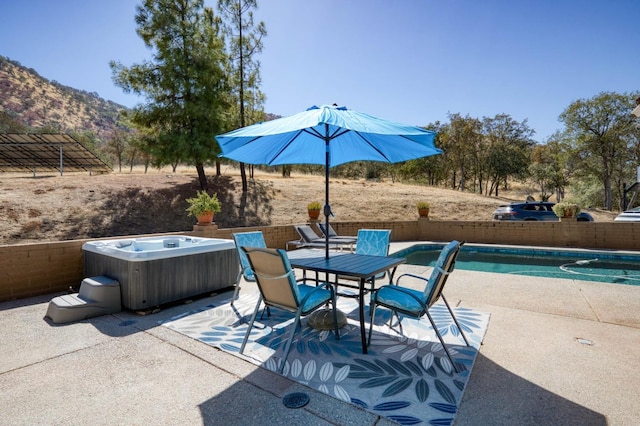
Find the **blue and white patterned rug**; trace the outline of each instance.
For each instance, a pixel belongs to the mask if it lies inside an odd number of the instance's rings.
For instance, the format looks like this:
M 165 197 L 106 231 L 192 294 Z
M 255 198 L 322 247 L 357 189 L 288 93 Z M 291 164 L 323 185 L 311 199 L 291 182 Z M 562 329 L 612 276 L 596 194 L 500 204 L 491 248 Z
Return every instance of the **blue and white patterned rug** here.
M 403 318 L 403 337 L 388 328 L 389 311 L 382 308 L 377 309 L 374 331 L 368 354 L 362 354 L 359 328 L 357 304 L 353 299 L 338 298 L 338 308 L 347 315 L 348 323 L 340 331 L 340 340 L 336 340 L 332 332 L 311 329 L 303 318 L 301 328 L 297 332 L 282 374 L 293 380 L 344 401 L 358 405 L 367 410 L 406 425 L 419 424 L 447 425 L 452 423 L 489 322 L 489 314 L 456 307 L 455 312 L 471 346 L 466 347 L 445 306 L 436 303 L 430 311 L 440 330 L 460 372 L 455 372 L 426 317 L 419 321 Z M 229 297 L 219 296 L 219 300 L 208 306 L 170 319 L 162 323 L 166 327 L 243 358 L 272 371 L 276 370 L 293 323 L 293 315 L 278 309 L 271 309 L 271 315 L 258 316 L 243 356 L 238 352 L 259 295 L 255 292 L 241 295 L 231 308 Z

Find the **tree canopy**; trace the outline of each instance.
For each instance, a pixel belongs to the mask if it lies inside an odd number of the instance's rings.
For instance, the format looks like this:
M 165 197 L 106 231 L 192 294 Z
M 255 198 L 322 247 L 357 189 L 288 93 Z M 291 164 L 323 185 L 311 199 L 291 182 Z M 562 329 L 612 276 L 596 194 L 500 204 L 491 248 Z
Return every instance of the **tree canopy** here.
M 590 176 L 596 178 L 602 185 L 604 207 L 609 210 L 613 208 L 614 188 L 620 188 L 625 179 L 625 173 L 632 169 L 634 164 L 638 166 L 639 138 L 638 128 L 635 124 L 636 119 L 630 113 L 634 107 L 633 100 L 638 94 L 621 94 L 610 92 L 603 92 L 590 99 L 581 99 L 574 102 L 560 115 L 560 119 L 566 126 L 565 132 L 578 167 L 584 176 Z
M 212 9 L 204 7 L 204 0 L 145 0 L 136 10 L 137 33 L 153 53 L 153 59 L 127 67 L 115 61 L 110 61 L 114 82 L 128 92 L 133 92 L 145 96 L 147 103 L 135 107 L 130 114 L 130 122 L 142 128 L 154 128 L 154 138 L 149 145 L 155 162 L 162 165 L 184 162 L 194 164 L 197 170 L 201 188 L 207 189 L 207 182 L 204 165 L 220 152 L 214 136 L 227 130 L 229 118 L 227 111 L 231 101 L 227 70 L 228 66 L 220 19 L 215 16 Z

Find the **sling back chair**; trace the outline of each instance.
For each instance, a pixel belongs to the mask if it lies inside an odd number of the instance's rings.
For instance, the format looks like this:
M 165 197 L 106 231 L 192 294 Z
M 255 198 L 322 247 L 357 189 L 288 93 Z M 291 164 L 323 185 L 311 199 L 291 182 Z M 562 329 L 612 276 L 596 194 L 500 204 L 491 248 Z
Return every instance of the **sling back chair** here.
M 262 303 L 268 307 L 279 308 L 296 314 L 294 323 L 279 367 L 279 372 L 282 373 L 292 344 L 295 333 L 301 324 L 300 317 L 305 316 L 325 306 L 330 302 L 332 306 L 335 337 L 339 339 L 338 323 L 336 312 L 336 297 L 332 285 L 325 283 L 320 283 L 317 287 L 298 283 L 285 251 L 281 249 L 274 249 L 250 247 L 241 247 L 248 259 L 255 276 L 258 287 L 260 291 L 260 295 L 239 352 L 243 353 L 257 314 Z
M 358 232 L 355 254 L 374 256 L 381 256 L 386 257 L 389 251 L 391 230 L 365 229 L 360 229 Z M 354 278 L 346 276 L 338 276 L 339 281 L 337 285 L 352 288 L 358 288 L 358 285 L 353 284 Z M 365 292 L 374 291 L 375 281 L 384 278 L 387 272 L 383 272 L 368 281 L 371 285 L 370 289 L 365 288 Z M 340 294 L 349 297 L 354 297 L 349 294 Z
M 371 321 L 368 339 L 368 344 L 370 344 L 373 326 L 375 318 L 376 307 L 382 306 L 392 310 L 389 327 L 391 327 L 394 315 L 398 318 L 400 333 L 402 333 L 402 326 L 399 314 L 402 314 L 419 319 L 426 314 L 437 336 L 454 368 L 458 372 L 456 365 L 429 311 L 433 304 L 442 298 L 450 314 L 468 347 L 470 345 L 458 321 L 443 294 L 443 289 L 449 275 L 454 269 L 457 256 L 463 243 L 454 240 L 446 245 L 441 252 L 429 278 L 411 274 L 404 274 L 398 277 L 396 284 L 390 284 L 380 287 L 373 295 L 371 299 Z M 407 277 L 418 279 L 427 282 L 424 290 L 420 291 L 398 285 L 401 280 Z
M 239 290 L 241 276 L 248 282 L 256 282 L 255 276 L 245 252 L 240 247 L 258 247 L 265 248 L 266 244 L 263 235 L 262 231 L 253 231 L 251 232 L 233 233 L 232 236 L 234 240 L 240 263 L 240 271 L 237 277 L 234 292 L 231 303 L 231 306 L 237 298 Z

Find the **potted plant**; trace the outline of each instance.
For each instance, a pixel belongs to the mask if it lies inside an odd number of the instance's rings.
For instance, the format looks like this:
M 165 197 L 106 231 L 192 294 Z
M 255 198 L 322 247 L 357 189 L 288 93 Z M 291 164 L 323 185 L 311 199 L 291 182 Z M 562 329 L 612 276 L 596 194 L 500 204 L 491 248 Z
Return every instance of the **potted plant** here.
M 580 212 L 580 208 L 576 203 L 566 202 L 560 202 L 554 205 L 553 205 L 552 209 L 556 215 L 560 218 L 573 218 Z
M 313 220 L 317 220 L 319 217 L 322 205 L 318 202 L 310 202 L 307 206 L 309 218 Z
M 190 198 L 186 200 L 189 206 L 186 210 L 190 216 L 194 216 L 197 217 L 199 225 L 206 225 L 212 223 L 214 214 L 221 211 L 221 205 L 216 193 L 209 195 L 206 191 L 202 190 L 203 191 L 198 191 L 196 197 Z
M 419 216 L 420 217 L 428 217 L 430 210 L 430 203 L 429 203 L 425 201 L 418 201 L 416 205 L 418 210 Z

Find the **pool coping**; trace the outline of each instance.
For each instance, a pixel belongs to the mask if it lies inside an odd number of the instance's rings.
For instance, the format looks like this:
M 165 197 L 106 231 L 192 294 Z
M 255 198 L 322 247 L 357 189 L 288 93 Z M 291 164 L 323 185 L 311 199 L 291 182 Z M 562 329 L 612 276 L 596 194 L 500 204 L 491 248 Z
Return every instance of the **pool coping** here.
M 477 243 L 465 243 L 462 250 L 468 247 L 476 249 L 480 251 L 500 253 L 509 253 L 516 251 L 533 254 L 547 255 L 551 255 L 567 253 L 576 254 L 601 254 L 603 259 L 610 259 L 631 260 L 640 261 L 640 251 L 618 250 L 591 249 L 573 248 L 566 248 L 535 246 L 513 245 L 479 244 Z M 416 250 L 416 247 L 430 247 L 435 249 L 444 247 L 447 242 L 432 242 L 416 241 L 403 243 L 400 248 L 396 247 L 394 251 L 390 251 L 390 255 L 403 257 L 410 251 Z

